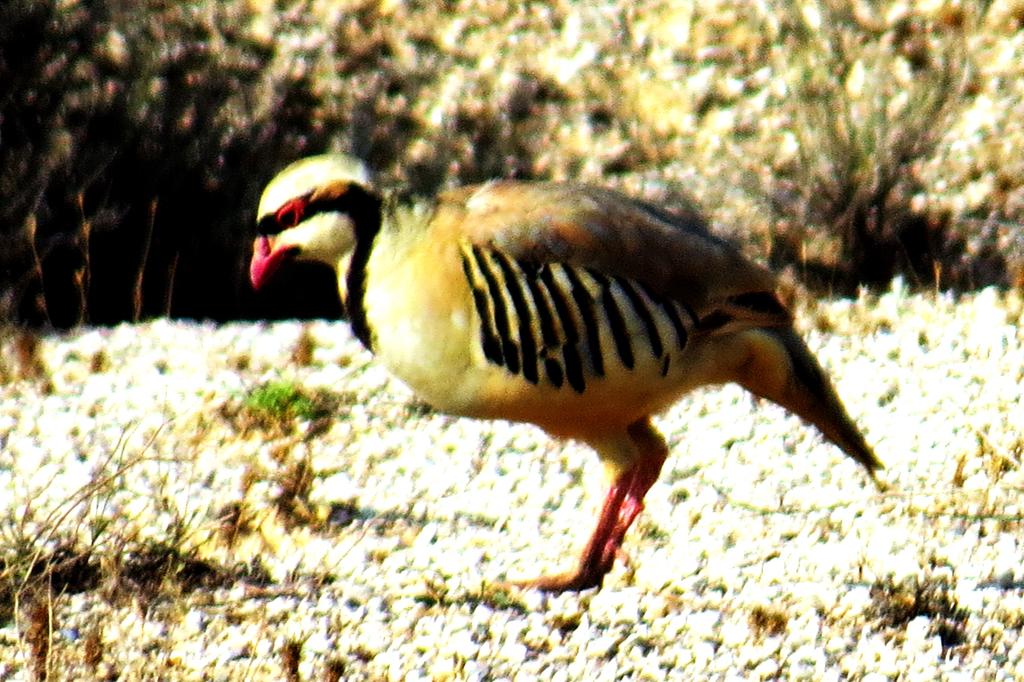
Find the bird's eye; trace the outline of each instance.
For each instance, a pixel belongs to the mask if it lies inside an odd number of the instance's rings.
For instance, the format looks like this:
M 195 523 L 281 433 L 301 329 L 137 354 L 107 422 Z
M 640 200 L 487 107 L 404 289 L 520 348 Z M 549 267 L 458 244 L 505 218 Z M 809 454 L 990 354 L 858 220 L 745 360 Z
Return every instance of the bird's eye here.
M 279 226 L 284 229 L 294 227 L 301 222 L 306 211 L 308 200 L 304 197 L 300 197 L 291 200 L 280 207 L 276 213 L 276 220 Z

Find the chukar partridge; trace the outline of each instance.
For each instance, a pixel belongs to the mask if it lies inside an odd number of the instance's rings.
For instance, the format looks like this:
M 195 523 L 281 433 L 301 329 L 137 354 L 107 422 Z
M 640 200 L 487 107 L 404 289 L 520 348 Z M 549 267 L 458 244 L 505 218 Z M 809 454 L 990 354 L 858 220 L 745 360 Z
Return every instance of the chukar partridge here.
M 347 156 L 327 155 L 303 159 L 285 168 L 265 189 L 258 210 L 258 232 L 249 274 L 258 289 L 288 260 L 318 260 L 333 267 L 354 333 L 393 373 L 436 409 L 457 415 L 534 423 L 555 437 L 569 437 L 591 445 L 603 464 L 609 487 L 596 526 L 575 568 L 525 583 L 551 592 L 600 586 L 669 451 L 650 419 L 694 387 L 733 382 L 796 413 L 873 475 L 882 466 L 847 413 L 821 367 L 794 330 L 791 315 L 777 299 L 773 274 L 743 257 L 732 245 L 710 234 L 696 212 L 684 217 L 606 189 L 583 185 L 500 181 L 444 192 L 430 206 L 404 207 L 375 193 L 361 164 Z

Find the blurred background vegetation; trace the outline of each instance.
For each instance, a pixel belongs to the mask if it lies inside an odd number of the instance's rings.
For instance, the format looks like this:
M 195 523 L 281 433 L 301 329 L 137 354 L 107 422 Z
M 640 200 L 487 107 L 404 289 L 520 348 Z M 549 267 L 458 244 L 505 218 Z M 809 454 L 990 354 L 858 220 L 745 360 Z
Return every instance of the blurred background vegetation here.
M 698 201 L 715 229 L 813 294 L 847 295 L 861 286 L 884 287 L 898 275 L 914 288 L 965 291 L 985 286 L 1024 287 L 1024 2 L 778 0 L 773 2 L 628 0 L 497 3 L 487 1 L 213 0 L 6 0 L 0 7 L 0 321 L 63 328 L 165 315 L 221 320 L 340 314 L 332 276 L 320 270 L 298 268 L 257 297 L 246 282 L 255 206 L 264 183 L 289 160 L 330 149 L 365 158 L 382 187 L 410 196 L 430 196 L 443 188 L 497 177 L 578 180 L 609 185 L 672 207 Z

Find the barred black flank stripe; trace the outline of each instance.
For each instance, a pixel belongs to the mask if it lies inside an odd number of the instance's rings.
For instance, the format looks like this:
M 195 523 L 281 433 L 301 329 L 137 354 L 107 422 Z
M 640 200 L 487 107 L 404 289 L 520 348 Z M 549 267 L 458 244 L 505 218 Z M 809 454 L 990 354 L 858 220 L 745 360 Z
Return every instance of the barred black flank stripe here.
M 631 281 L 627 279 L 616 277 L 615 281 L 624 292 L 629 300 L 634 311 L 641 321 L 648 339 L 653 357 L 659 358 L 663 353 L 663 344 L 655 320 L 642 295 L 633 285 Z
M 582 363 L 577 345 L 580 337 L 565 293 L 553 276 L 550 265 L 544 264 L 538 271 L 540 281 L 548 292 L 551 298 L 565 337 L 562 347 L 563 362 L 567 381 L 572 388 L 578 393 L 582 393 L 585 389 L 585 382 L 582 370 Z
M 659 302 L 668 317 L 674 329 L 677 340 L 677 348 L 682 351 L 686 346 L 688 342 L 688 334 L 675 306 L 671 300 L 666 299 Z
M 470 263 L 464 253 L 462 259 L 463 268 L 470 286 L 474 302 L 481 324 L 481 344 L 485 357 L 491 362 L 499 366 L 504 366 L 504 360 L 501 348 L 501 344 L 494 331 L 486 294 L 475 277 Z
M 588 271 L 601 288 L 601 303 L 606 315 L 619 358 L 624 366 L 628 369 L 634 369 L 634 358 L 629 331 L 612 290 L 612 282 L 601 273 L 594 271 Z
M 537 341 L 533 335 L 532 314 L 523 292 L 516 267 L 506 255 L 499 250 L 494 250 L 491 255 L 502 271 L 506 289 L 509 293 L 518 319 L 518 335 L 521 352 L 523 378 L 535 385 L 539 382 Z
M 585 390 L 586 384 L 583 373 L 582 361 L 577 348 L 575 346 L 567 345 L 563 347 L 563 359 L 565 368 L 566 376 L 570 386 L 578 393 L 582 394 Z
M 540 269 L 537 265 L 527 262 L 519 262 L 520 267 L 524 274 L 528 289 L 536 310 L 541 333 L 544 354 L 550 349 L 558 347 L 559 343 L 559 335 L 550 306 L 539 281 Z M 544 355 L 544 368 L 550 383 L 560 389 L 564 382 L 564 372 L 561 364 L 556 359 Z
M 640 282 L 641 287 L 650 299 L 658 304 L 668 318 L 674 330 L 677 342 L 677 350 L 684 350 L 688 342 L 688 334 L 684 322 L 680 317 L 673 300 L 655 294 Z M 688 313 L 696 325 L 695 317 L 684 304 L 682 304 Z
M 533 268 L 529 271 L 520 263 L 523 270 L 530 294 L 536 308 L 542 336 L 542 341 L 545 347 L 555 347 L 559 341 L 551 310 L 538 282 L 540 270 Z
M 480 272 L 487 283 L 490 299 L 492 303 L 496 333 L 501 342 L 502 350 L 506 368 L 514 374 L 518 374 L 520 369 L 518 349 L 512 337 L 505 301 L 501 293 L 500 284 L 494 272 L 490 269 L 490 265 L 482 249 L 474 245 L 472 251 Z
M 550 295 L 568 343 L 575 344 L 580 338 L 576 328 L 574 319 L 565 293 L 554 278 L 549 264 L 544 264 L 539 271 L 539 277 Z
M 697 314 L 692 307 L 683 301 L 679 300 L 672 301 L 677 304 L 683 308 L 690 320 L 693 327 L 699 326 L 699 320 Z
M 590 294 L 584 286 L 578 275 L 571 267 L 562 266 L 571 286 L 571 293 L 578 309 L 585 328 L 587 342 L 593 373 L 597 376 L 604 376 L 604 369 L 598 321 L 594 309 L 593 301 Z
M 564 377 L 562 366 L 553 358 L 544 358 L 544 364 L 545 370 L 549 380 L 556 388 L 559 388 L 563 385 Z

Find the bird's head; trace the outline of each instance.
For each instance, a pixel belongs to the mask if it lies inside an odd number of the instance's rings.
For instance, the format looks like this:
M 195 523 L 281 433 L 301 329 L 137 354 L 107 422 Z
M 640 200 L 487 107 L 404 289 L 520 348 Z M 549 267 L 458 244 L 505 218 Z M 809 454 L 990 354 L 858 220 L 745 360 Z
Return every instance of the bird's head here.
M 250 266 L 250 279 L 255 290 L 261 288 L 285 262 L 293 260 L 317 261 L 329 265 L 339 273 L 346 272 L 357 241 L 365 231 L 379 229 L 381 200 L 371 191 L 367 170 L 358 160 L 345 155 L 330 154 L 309 157 L 292 163 L 272 179 L 262 194 L 257 215 L 257 237 Z

